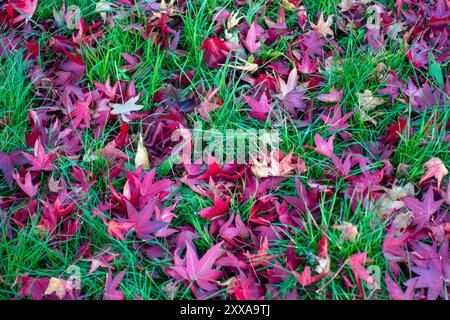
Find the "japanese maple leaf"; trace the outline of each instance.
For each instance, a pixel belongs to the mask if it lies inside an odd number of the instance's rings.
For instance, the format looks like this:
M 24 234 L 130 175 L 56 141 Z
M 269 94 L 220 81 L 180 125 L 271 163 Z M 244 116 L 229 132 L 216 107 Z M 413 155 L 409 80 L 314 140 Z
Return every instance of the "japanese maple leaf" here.
M 29 154 L 24 153 L 23 156 L 28 159 L 32 167 L 27 170 L 34 171 L 49 171 L 56 170 L 52 163 L 56 158 L 56 154 L 53 152 L 45 153 L 44 147 L 41 143 L 39 138 L 35 141 L 34 152 L 34 156 Z
M 244 254 L 249 260 L 253 267 L 256 267 L 262 265 L 267 265 L 270 261 L 274 259 L 272 255 L 268 252 L 269 248 L 269 244 L 267 236 L 265 236 L 263 241 L 259 248 L 257 253 L 256 254 L 248 253 L 244 253 Z
M 398 262 L 405 261 L 407 257 L 406 247 L 406 243 L 410 236 L 409 232 L 404 232 L 401 236 L 396 237 L 396 231 L 397 229 L 395 224 L 393 223 L 390 228 L 383 242 L 382 248 L 382 252 L 387 261 L 389 265 L 391 270 L 393 270 L 396 274 L 399 270 L 399 267 L 394 263 Z
M 437 181 L 438 190 L 440 187 L 442 180 L 448 173 L 448 171 L 444 164 L 440 159 L 436 158 L 432 158 L 423 165 L 428 169 L 426 173 L 422 176 L 419 182 L 419 184 L 431 178 L 435 178 Z
M 300 6 L 297 15 L 297 20 L 298 24 L 304 32 L 304 29 L 306 25 L 307 20 L 307 16 L 306 9 L 303 7 L 305 6 Z
M 49 282 L 50 278 L 44 277 L 35 278 L 28 276 L 24 275 L 19 277 L 19 282 L 23 285 L 17 296 L 24 297 L 28 297 L 31 295 L 32 300 L 42 300 L 43 297 Z
M 281 77 L 277 77 L 277 83 L 279 90 L 280 94 L 278 96 L 283 99 L 291 92 L 297 89 L 298 74 L 297 69 L 294 67 L 290 72 L 288 77 L 288 81 L 286 83 Z
M 29 171 L 25 174 L 25 178 L 24 183 L 22 183 L 20 175 L 16 172 L 13 173 L 13 177 L 17 184 L 20 188 L 23 191 L 31 198 L 33 198 L 36 194 L 39 187 L 39 182 L 35 185 L 33 185 L 31 175 Z
M 128 201 L 126 203 L 128 217 L 130 222 L 134 223 L 135 232 L 141 240 L 146 240 L 150 239 L 150 234 L 156 232 L 166 226 L 167 226 L 167 223 L 160 221 L 149 221 L 154 212 L 155 208 L 155 201 L 151 201 L 139 212 L 137 212 L 133 205 Z
M 311 57 L 318 56 L 322 56 L 323 52 L 324 51 L 322 47 L 326 44 L 325 40 L 318 37 L 318 33 L 314 31 L 315 32 L 311 32 L 309 36 L 305 36 L 305 37 L 301 43 L 305 48 L 305 52 L 309 54 Z
M 275 151 L 271 151 L 269 158 L 269 164 L 265 156 L 261 162 L 254 157 L 253 162 L 251 169 L 254 175 L 260 178 L 265 178 L 270 176 L 274 177 L 281 176 L 285 176 L 289 174 L 296 168 L 298 168 L 302 171 L 304 170 L 303 163 L 296 163 L 292 161 L 292 157 L 293 151 L 290 152 L 280 160 L 280 154 L 276 155 Z
M 387 272 L 385 274 L 385 279 L 388 291 L 390 295 L 393 300 L 413 300 L 414 296 L 414 292 L 415 284 L 407 288 L 406 292 L 403 292 L 402 290 L 396 282 L 391 278 Z
M 214 194 L 214 205 L 211 207 L 206 208 L 199 211 L 198 214 L 202 216 L 205 219 L 211 219 L 218 216 L 225 214 L 228 210 L 231 198 L 232 197 L 226 197 L 225 201 L 222 198 L 219 194 L 215 193 Z
M 106 268 L 112 270 L 116 269 L 108 263 L 112 261 L 121 255 L 117 254 L 108 254 L 104 253 L 102 254 L 96 258 L 92 258 L 86 259 L 83 261 L 91 262 L 91 267 L 87 275 L 91 274 L 101 267 Z
M 103 296 L 103 300 L 124 300 L 125 298 L 123 291 L 117 290 L 117 288 L 122 280 L 126 272 L 126 270 L 124 270 L 117 275 L 117 276 L 113 278 L 111 269 L 109 271 L 106 278 L 105 287 Z
M 341 102 L 344 90 L 345 89 L 339 90 L 339 91 L 335 89 L 334 84 L 330 90 L 330 93 L 326 94 L 320 94 L 317 98 L 318 100 L 323 102 L 330 103 Z
M 311 59 L 309 55 L 307 54 L 305 54 L 302 59 L 302 60 L 301 64 L 297 63 L 296 66 L 298 70 L 299 71 L 304 74 L 308 74 L 307 75 L 315 73 L 317 70 L 318 61 L 317 60 L 311 61 Z
M 314 137 L 314 142 L 315 140 L 316 147 L 312 149 L 321 154 L 327 157 L 332 158 L 335 156 L 334 153 L 334 148 L 333 144 L 334 142 L 335 134 L 334 134 L 327 140 L 323 139 L 318 133 Z
M 132 111 L 138 111 L 140 110 L 145 106 L 136 104 L 136 103 L 139 99 L 139 95 L 136 96 L 131 98 L 126 102 L 122 104 L 115 103 L 111 103 L 109 104 L 112 108 L 111 114 L 116 115 L 120 115 L 123 121 L 125 122 L 129 122 L 130 120 L 129 116 L 130 116 Z
M 4 152 L 0 151 L 0 171 L 2 172 L 5 179 L 9 187 L 11 188 L 13 184 L 13 177 L 12 175 L 14 171 L 14 167 L 18 165 L 23 165 L 27 163 L 28 162 L 22 155 L 22 151 L 18 150 L 17 150 L 8 155 Z
M 317 24 L 310 22 L 311 26 L 317 33 L 323 37 L 325 37 L 329 34 L 332 38 L 334 34 L 330 27 L 333 23 L 333 15 L 328 16 L 327 20 L 325 21 L 324 19 L 323 12 L 322 12 L 317 23 Z
M 430 187 L 427 192 L 422 202 L 415 198 L 411 197 L 407 197 L 402 200 L 408 208 L 414 213 L 414 218 L 413 222 L 420 227 L 425 227 L 429 222 L 433 214 L 438 211 L 441 206 L 444 202 L 444 199 L 437 201 L 434 200 L 434 193 L 432 188 Z
M 311 209 L 315 206 L 317 201 L 316 196 L 313 192 L 308 192 L 304 185 L 302 183 L 297 177 L 296 179 L 296 191 L 297 197 L 291 196 L 284 196 L 283 199 L 285 200 L 291 205 L 295 207 L 300 211 L 305 213 L 307 209 Z
M 308 286 L 312 285 L 318 282 L 323 278 L 329 274 L 325 273 L 322 273 L 312 276 L 311 268 L 308 266 L 303 270 L 302 274 L 297 273 L 299 272 L 294 271 L 292 272 L 294 276 L 301 285 L 305 287 Z
M 268 113 L 270 112 L 273 107 L 273 103 L 268 103 L 268 98 L 265 92 L 264 92 L 259 99 L 259 101 L 252 97 L 251 96 L 243 95 L 245 101 L 251 108 L 252 109 L 249 114 L 251 118 L 262 120 L 260 121 L 265 121 Z
M 359 290 L 361 295 L 361 297 L 365 297 L 363 289 L 361 283 L 361 279 L 372 285 L 376 285 L 376 283 L 367 270 L 363 265 L 371 260 L 367 258 L 367 252 L 363 252 L 361 253 L 353 254 L 348 260 L 352 270 Z
M 204 99 L 202 101 L 198 109 L 199 114 L 205 119 L 208 120 L 209 118 L 209 113 L 221 107 L 221 102 L 216 95 L 220 87 L 216 87 L 215 89 L 210 92 L 208 92 L 208 96 Z
M 169 275 L 181 280 L 182 279 L 196 285 L 206 292 L 217 290 L 217 285 L 214 283 L 223 276 L 223 272 L 212 268 L 218 258 L 222 255 L 223 251 L 221 248 L 223 242 L 218 243 L 206 252 L 200 260 L 195 249 L 189 242 L 186 242 L 186 251 L 185 258 L 182 260 L 178 258 L 175 262 L 175 266 L 169 267 L 168 271 Z M 195 293 L 195 288 L 191 285 L 191 290 Z
M 231 289 L 235 296 L 236 300 L 264 300 L 264 294 L 265 290 L 258 282 L 253 273 L 249 273 L 247 277 L 240 269 L 238 277 L 233 277 L 231 282 L 232 284 Z
M 401 7 L 402 9 L 402 3 L 403 5 L 404 0 L 395 0 L 395 6 L 397 9 L 397 15 L 400 15 Z
M 229 50 L 222 39 L 211 37 L 205 40 L 202 45 L 199 49 L 201 50 L 205 50 L 204 58 L 204 62 L 210 67 L 215 68 L 219 68 L 220 64 L 224 63 L 229 52 Z
M 258 32 L 257 28 L 261 28 L 257 23 L 256 21 L 253 21 L 247 33 L 246 38 L 242 40 L 242 41 L 244 45 L 251 54 L 261 49 L 261 44 L 259 39 L 257 39 L 258 33 L 261 33 L 259 32 Z
M 348 127 L 347 121 L 353 113 L 354 112 L 350 112 L 343 116 L 339 104 L 336 104 L 333 109 L 333 113 L 332 115 L 328 115 L 320 114 L 319 117 L 323 120 L 325 124 L 329 126 L 328 132 L 329 131 L 335 131 L 344 129 Z
M 74 110 L 73 110 L 67 115 L 72 118 L 72 123 L 74 127 L 74 128 L 78 128 L 80 125 L 82 120 L 87 127 L 91 126 L 90 125 L 91 117 L 91 111 L 89 108 L 90 103 L 91 105 L 92 100 L 92 96 L 88 95 L 85 101 L 78 101 L 75 103 Z
M 408 288 L 412 286 L 416 288 L 427 288 L 427 300 L 436 300 L 439 296 L 446 297 L 447 284 L 450 282 L 450 265 L 448 245 L 448 241 L 446 241 L 441 246 L 439 253 L 435 252 L 436 258 L 427 259 L 419 266 L 415 266 L 411 267 L 411 271 L 418 275 L 418 276 L 407 281 L 405 284 Z
M 105 225 L 108 227 L 107 232 L 110 236 L 122 241 L 125 239 L 125 235 L 133 226 L 134 228 L 134 223 L 128 222 L 119 222 L 115 220 L 112 220 L 108 222 L 104 221 Z

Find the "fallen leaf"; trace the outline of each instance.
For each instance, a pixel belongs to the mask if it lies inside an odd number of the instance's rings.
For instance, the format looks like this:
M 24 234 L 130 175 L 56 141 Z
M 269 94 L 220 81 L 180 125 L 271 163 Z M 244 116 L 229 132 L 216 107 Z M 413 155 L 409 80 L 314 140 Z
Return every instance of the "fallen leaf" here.
M 324 19 L 323 12 L 322 12 L 317 23 L 317 24 L 310 22 L 311 26 L 320 36 L 325 37 L 329 35 L 334 38 L 334 34 L 330 27 L 333 23 L 333 14 L 329 16 L 328 17 L 326 21 Z
M 448 173 L 448 171 L 443 162 L 438 158 L 432 158 L 423 165 L 427 168 L 427 172 L 420 178 L 419 184 L 420 184 L 427 180 L 431 178 L 435 178 L 437 181 L 437 186 L 439 190 L 441 185 L 442 180 Z
M 349 263 L 352 269 L 361 297 L 365 297 L 363 289 L 361 283 L 361 279 L 372 285 L 376 285 L 375 280 L 371 276 L 367 269 L 363 265 L 371 261 L 371 260 L 367 258 L 367 252 L 364 252 L 355 254 L 349 257 Z
M 127 117 L 131 114 L 132 111 L 138 111 L 140 110 L 145 106 L 141 105 L 137 105 L 136 103 L 139 99 L 139 95 L 129 99 L 126 103 L 121 104 L 115 103 L 111 103 L 109 104 L 112 108 L 111 114 L 116 115 L 120 115 L 123 121 L 125 122 L 129 122 L 131 120 Z
M 347 222 L 343 222 L 341 225 L 337 225 L 333 227 L 335 229 L 341 231 L 343 239 L 351 242 L 355 242 L 359 234 L 358 228 L 354 225 L 351 223 Z
M 374 96 L 373 95 L 372 91 L 366 89 L 363 93 L 359 93 L 359 101 L 361 109 L 365 111 L 369 111 L 373 110 L 378 106 L 386 102 L 382 99 Z
M 148 170 L 150 166 L 148 154 L 146 149 L 143 143 L 143 138 L 141 132 L 139 135 L 138 145 L 135 157 L 135 167 L 137 168 L 141 166 L 142 166 L 144 170 Z
M 55 278 L 51 278 L 48 285 L 47 289 L 45 290 L 44 295 L 49 295 L 53 293 L 60 299 L 63 299 L 67 294 L 72 295 L 72 290 L 69 285 L 67 281 L 61 279 Z
M 300 164 L 292 164 L 292 155 L 293 151 L 289 152 L 281 161 L 275 157 L 275 152 L 271 150 L 268 163 L 267 157 L 263 157 L 262 163 L 255 158 L 253 159 L 253 163 L 251 167 L 252 173 L 259 178 L 263 178 L 271 176 L 285 176 L 289 174 L 296 168 L 300 168 L 303 166 Z

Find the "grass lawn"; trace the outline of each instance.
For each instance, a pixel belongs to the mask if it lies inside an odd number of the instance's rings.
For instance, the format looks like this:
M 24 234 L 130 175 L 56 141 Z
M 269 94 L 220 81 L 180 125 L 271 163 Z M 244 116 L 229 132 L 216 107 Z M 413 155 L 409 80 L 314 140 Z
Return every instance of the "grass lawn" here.
M 10 1 L 0 6 L 0 299 L 318 299 L 449 299 L 448 256 L 450 191 L 447 174 L 450 167 L 450 141 L 448 3 L 442 0 L 405 2 L 397 8 L 393 1 L 332 0 L 176 1 Z M 249 158 L 243 163 L 219 162 L 225 152 L 235 159 L 251 151 L 203 149 L 203 164 L 176 163 L 177 132 L 192 137 L 200 125 L 203 132 L 226 138 L 237 129 L 237 144 L 250 132 L 277 132 L 278 139 L 255 149 L 259 160 Z

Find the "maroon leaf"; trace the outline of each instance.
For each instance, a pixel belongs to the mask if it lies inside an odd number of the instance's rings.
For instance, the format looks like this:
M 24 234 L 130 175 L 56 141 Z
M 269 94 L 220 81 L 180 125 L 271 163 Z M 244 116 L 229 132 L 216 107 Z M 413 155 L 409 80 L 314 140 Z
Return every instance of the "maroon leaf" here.
M 201 50 L 205 50 L 204 58 L 204 62 L 210 67 L 214 68 L 218 68 L 220 64 L 224 63 L 229 52 L 229 50 L 222 39 L 211 37 L 205 40 L 202 45 L 199 49 Z
M 143 240 L 147 240 L 151 238 L 150 234 L 154 233 L 168 225 L 166 222 L 160 221 L 149 221 L 154 212 L 155 208 L 155 202 L 151 201 L 139 212 L 137 212 L 133 205 L 128 201 L 126 202 L 128 217 L 130 222 L 134 223 L 135 231 L 139 238 Z
M 109 269 L 106 279 L 104 292 L 103 296 L 103 300 L 124 300 L 125 298 L 124 294 L 122 291 L 118 290 L 117 289 L 124 276 L 126 272 L 126 270 L 124 270 L 117 275 L 117 276 L 113 278 L 111 269 L 110 271 Z
M 444 203 L 444 199 L 437 201 L 434 200 L 434 190 L 430 187 L 427 192 L 424 198 L 423 202 L 422 202 L 415 198 L 409 197 L 404 198 L 403 201 L 406 205 L 414 214 L 414 223 L 420 227 L 425 227 L 429 222 L 433 214 L 437 212 L 442 204 Z
M 22 156 L 22 152 L 20 150 L 16 150 L 9 155 L 4 152 L 0 151 L 0 171 L 2 172 L 5 179 L 9 187 L 11 188 L 13 184 L 13 177 L 14 167 L 18 165 L 23 165 L 29 162 Z

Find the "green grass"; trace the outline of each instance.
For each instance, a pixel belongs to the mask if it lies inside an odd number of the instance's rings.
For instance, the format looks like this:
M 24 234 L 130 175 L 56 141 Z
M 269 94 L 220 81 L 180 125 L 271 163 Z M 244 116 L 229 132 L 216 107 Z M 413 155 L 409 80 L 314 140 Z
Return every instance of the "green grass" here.
M 35 98 L 31 92 L 32 84 L 28 77 L 28 63 L 23 57 L 23 53 L 19 52 L 15 54 L 0 56 L 0 150 L 8 153 L 26 146 L 25 141 L 25 133 L 28 128 L 27 114 Z
M 185 74 L 187 70 L 196 69 L 190 86 L 185 87 L 182 96 L 203 89 L 205 93 L 219 86 L 218 96 L 223 102 L 222 107 L 211 113 L 208 121 L 196 114 L 186 116 L 191 125 L 201 120 L 204 129 L 213 128 L 223 132 L 228 129 L 277 129 L 281 132 L 282 150 L 286 153 L 293 149 L 296 156 L 300 156 L 310 169 L 299 178 L 306 186 L 309 181 L 322 179 L 331 165 L 330 161 L 304 145 L 314 145 L 313 135 L 332 136 L 320 119 L 314 119 L 310 126 L 298 129 L 278 107 L 273 111 L 280 123 L 261 122 L 247 117 L 248 107 L 240 97 L 252 90 L 229 61 L 220 69 L 207 68 L 203 62 L 203 52 L 198 49 L 206 38 L 213 35 L 212 18 L 216 7 L 224 7 L 233 12 L 233 1 L 189 1 L 179 44 L 186 54 L 176 55 L 144 40 L 139 32 L 122 32 L 121 23 L 131 23 L 126 18 L 113 26 L 105 26 L 103 36 L 91 46 L 84 46 L 82 52 L 86 67 L 86 87 L 93 88 L 95 82 L 135 79 L 137 92 L 145 92 L 140 101 L 148 111 L 153 107 L 153 96 L 172 74 Z M 0 298 L 12 298 L 21 288 L 13 285 L 18 275 L 27 273 L 31 276 L 62 276 L 73 263 L 81 268 L 84 295 L 95 300 L 102 297 L 107 270 L 102 267 L 89 276 L 90 263 L 82 260 L 76 261 L 77 249 L 81 244 L 90 243 L 93 254 L 105 248 L 110 252 L 122 255 L 112 263 L 117 272 L 126 269 L 127 273 L 120 286 L 129 300 L 137 295 L 145 299 L 165 299 L 169 298 L 160 287 L 170 283 L 170 278 L 151 276 L 170 264 L 170 259 L 154 260 L 140 254 L 136 247 L 160 244 L 140 242 L 131 235 L 122 242 L 108 236 L 106 227 L 100 219 L 92 216 L 92 210 L 102 202 L 100 194 L 109 195 L 108 163 L 100 157 L 93 161 L 80 162 L 60 156 L 55 176 L 69 179 L 73 165 L 78 164 L 101 180 L 86 194 L 86 201 L 78 203 L 81 227 L 75 236 L 66 242 L 55 245 L 51 236 L 35 229 L 41 209 L 22 230 L 13 226 L 12 232 L 15 236 L 10 238 L 8 228 L 0 223 Z M 339 39 L 339 44 L 346 50 L 344 55 L 334 57 L 343 60 L 342 65 L 325 72 L 326 85 L 317 92 L 327 93 L 332 86 L 346 91 L 341 105 L 344 113 L 356 111 L 348 121 L 351 140 L 336 142 L 335 149 L 337 156 L 352 145 L 360 145 L 366 156 L 375 161 L 372 168 L 379 168 L 383 165 L 368 149 L 400 116 L 408 117 L 408 127 L 420 128 L 415 134 L 405 133 L 391 159 L 394 168 L 403 162 L 411 166 L 406 176 L 398 176 L 400 184 L 419 180 L 424 171 L 423 164 L 431 157 L 439 157 L 450 168 L 449 143 L 442 143 L 446 127 L 437 125 L 450 121 L 449 105 L 438 106 L 420 115 L 413 115 L 411 107 L 397 101 L 378 107 L 377 125 L 361 121 L 358 104 L 358 93 L 368 90 L 375 92 L 384 86 L 376 80 L 375 68 L 380 62 L 399 73 L 400 80 L 414 72 L 401 49 L 402 43 L 390 43 L 380 54 L 368 53 L 360 48 L 365 34 L 360 30 Z M 358 296 L 357 288 L 346 288 L 342 275 L 352 275 L 347 264 L 341 272 L 340 267 L 352 254 L 366 251 L 381 274 L 388 270 L 381 248 L 385 233 L 385 222 L 381 221 L 382 210 L 372 199 L 352 206 L 352 196 L 345 193 L 348 182 L 339 180 L 323 182 L 334 185 L 334 195 L 330 198 L 323 197 L 318 208 L 305 214 L 303 230 L 293 227 L 288 239 L 271 242 L 271 254 L 282 255 L 288 247 L 293 247 L 298 255 L 302 255 L 313 269 L 316 264 L 314 257 L 324 226 L 328 238 L 332 280 L 325 278 L 310 290 L 299 289 L 299 298 L 327 299 L 326 290 L 336 299 L 352 299 Z M 27 76 L 28 66 L 20 54 L 0 57 L 0 120 L 8 124 L 0 126 L 0 150 L 9 152 L 25 146 L 24 135 L 27 129 L 26 113 L 35 102 Z M 213 204 L 183 185 L 180 190 L 182 197 L 175 210 L 178 217 L 173 221 L 174 226 L 191 225 L 201 238 L 193 240 L 202 255 L 215 242 L 208 232 L 210 223 L 199 216 L 196 212 Z M 98 154 L 117 132 L 118 126 L 106 128 L 98 140 L 87 129 L 82 138 L 84 153 Z M 317 13 L 338 14 L 335 0 L 305 0 L 302 4 L 306 7 L 310 18 Z M 350 222 L 358 227 L 359 236 L 355 242 L 343 241 L 339 231 L 332 227 L 343 222 Z M 62 0 L 40 1 L 36 15 L 38 19 L 52 18 L 52 7 L 61 8 Z M 65 3 L 80 6 L 83 17 L 88 21 L 94 16 L 95 1 L 72 0 Z M 142 51 L 142 60 L 132 72 L 119 69 L 126 63 L 121 54 L 126 53 L 133 55 L 138 51 Z M 287 49 L 286 41 L 281 39 L 258 57 L 268 61 Z M 271 193 L 278 196 L 295 194 L 295 177 L 290 177 Z M 247 221 L 253 200 L 238 204 L 234 196 L 231 202 L 231 209 Z M 266 1 L 255 1 L 241 9 L 249 22 L 253 21 L 256 12 L 266 5 Z M 383 280 L 381 290 L 376 292 L 365 288 L 367 298 L 389 299 Z M 282 296 L 299 284 L 291 277 L 278 284 Z M 123 149 L 132 157 L 124 166 L 133 168 L 133 148 L 130 144 Z M 193 298 L 191 291 L 178 289 L 177 298 Z M 296 24 L 295 13 L 287 9 L 287 24 Z M 121 191 L 126 179 L 118 179 L 113 187 Z M 0 213 L 11 217 L 19 208 L 13 207 Z M 140 122 L 131 123 L 131 133 L 139 132 Z M 266 14 L 275 21 L 277 14 L 277 6 Z M 437 111 L 437 119 L 430 125 L 430 120 Z M 313 293 L 325 284 L 327 289 Z M 145 269 L 137 268 L 138 264 L 145 265 Z M 428 74 L 431 80 L 440 78 Z

